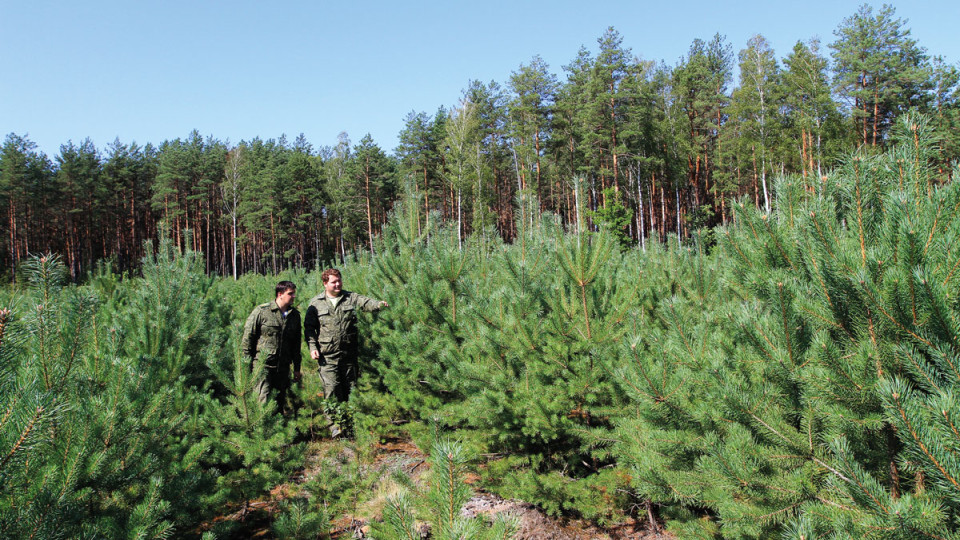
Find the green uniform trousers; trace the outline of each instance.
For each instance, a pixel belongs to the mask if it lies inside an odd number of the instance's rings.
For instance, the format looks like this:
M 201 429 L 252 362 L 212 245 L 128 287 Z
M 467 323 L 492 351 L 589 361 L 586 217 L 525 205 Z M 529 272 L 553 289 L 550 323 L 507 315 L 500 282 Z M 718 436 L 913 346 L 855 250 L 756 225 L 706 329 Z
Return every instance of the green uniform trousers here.
M 345 403 L 349 397 L 351 389 L 356 383 L 358 375 L 358 352 L 356 347 L 351 347 L 347 350 L 334 350 L 325 354 L 321 353 L 321 357 L 318 361 L 320 374 L 323 384 L 325 398 Z
M 285 413 L 287 405 L 287 394 L 290 387 L 290 379 L 289 370 L 284 370 L 272 368 L 268 368 L 263 371 L 262 378 L 255 387 L 258 394 L 258 398 L 261 403 L 266 403 L 272 396 L 277 405 L 276 412 L 281 414 Z

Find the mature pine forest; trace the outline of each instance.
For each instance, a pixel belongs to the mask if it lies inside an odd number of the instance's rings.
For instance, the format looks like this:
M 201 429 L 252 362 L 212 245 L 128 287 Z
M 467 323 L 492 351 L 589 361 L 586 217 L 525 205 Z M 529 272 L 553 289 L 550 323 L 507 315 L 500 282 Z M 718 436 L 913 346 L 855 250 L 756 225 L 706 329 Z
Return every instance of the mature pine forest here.
M 110 260 L 119 271 L 138 267 L 145 240 L 168 234 L 180 248 L 188 241 L 204 255 L 204 271 L 226 276 L 308 266 L 361 249 L 371 251 L 394 202 L 408 186 L 422 195 L 424 210 L 457 222 L 460 236 L 489 229 L 508 241 L 517 237 L 517 195 L 537 198 L 536 214 L 553 213 L 568 227 L 613 229 L 624 241 L 642 246 L 675 233 L 686 239 L 698 228 L 728 223 L 736 200 L 769 210 L 774 198 L 773 181 L 786 174 L 819 179 L 853 148 L 880 152 L 890 144 L 890 128 L 909 109 L 929 114 L 942 142 L 935 162 L 946 177 L 960 154 L 960 72 L 918 44 L 892 7 L 865 7 L 838 24 L 831 43 L 799 42 L 789 51 L 774 51 L 761 34 L 734 48 L 722 35 L 692 41 L 688 52 L 674 64 L 650 61 L 623 45 L 623 38 L 611 27 L 600 36 L 594 50 L 581 48 L 559 76 L 539 56 L 520 66 L 503 82 L 470 81 L 455 105 L 428 112 L 410 112 L 392 153 L 367 136 L 355 142 L 343 133 L 335 143 L 316 146 L 301 137 L 232 142 L 193 131 L 182 139 L 141 144 L 117 140 L 100 149 L 90 141 L 66 142 L 52 159 L 39 151 L 26 135 L 8 134 L 0 152 L 0 252 L 6 280 L 16 278 L 29 253 L 60 252 L 72 278 L 82 278 L 101 260 Z

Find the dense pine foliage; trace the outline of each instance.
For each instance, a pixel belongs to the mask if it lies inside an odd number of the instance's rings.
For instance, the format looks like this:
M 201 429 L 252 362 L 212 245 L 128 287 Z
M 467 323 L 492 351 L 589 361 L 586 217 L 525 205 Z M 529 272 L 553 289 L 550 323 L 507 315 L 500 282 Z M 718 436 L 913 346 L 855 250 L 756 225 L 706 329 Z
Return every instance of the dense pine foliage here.
M 353 419 L 356 454 L 383 436 L 408 436 L 431 453 L 428 487 L 407 486 L 383 505 L 373 535 L 402 538 L 429 522 L 435 537 L 504 537 L 512 524 L 463 519 L 456 511 L 469 493 L 462 476 L 474 464 L 486 489 L 535 503 L 549 513 L 615 524 L 628 516 L 665 524 L 680 538 L 954 538 L 960 535 L 960 404 L 956 395 L 960 379 L 960 187 L 956 184 L 960 71 L 925 53 L 891 9 L 863 8 L 839 25 L 830 62 L 815 42 L 799 43 L 781 62 L 758 35 L 736 56 L 740 82 L 730 91 L 734 55 L 722 36 L 695 42 L 675 67 L 640 61 L 611 28 L 598 40 L 599 53 L 581 50 L 560 83 L 539 57 L 515 71 L 507 86 L 471 82 L 457 107 L 410 115 L 393 156 L 368 137 L 315 150 L 304 138 L 230 143 L 197 134 L 158 145 L 66 143 L 53 163 L 25 137 L 9 134 L 0 151 L 0 261 L 12 285 L 0 291 L 0 536 L 14 538 L 154 538 L 232 534 L 226 512 L 246 516 L 254 503 L 304 467 L 308 444 L 324 436 L 324 409 L 314 365 L 294 393 L 298 414 L 285 418 L 258 401 L 236 340 L 251 308 L 269 299 L 278 278 L 296 282 L 302 303 L 321 290 L 319 262 L 337 259 L 348 289 L 389 301 L 389 309 L 361 318 L 361 384 L 338 414 Z M 360 464 L 337 458 L 318 470 L 286 503 L 272 530 L 285 539 L 325 536 L 340 513 L 356 514 L 381 481 Z
M 679 537 L 774 538 L 948 538 L 960 534 L 957 400 L 960 311 L 956 294 L 960 253 L 960 188 L 940 170 L 941 139 L 927 116 L 907 115 L 890 128 L 888 150 L 854 152 L 821 177 L 787 176 L 773 182 L 770 212 L 740 198 L 727 225 L 639 248 L 622 245 L 612 231 L 591 232 L 539 211 L 540 201 L 523 193 L 516 201 L 515 241 L 506 244 L 492 226 L 464 236 L 454 222 L 424 212 L 423 195 L 409 185 L 370 251 L 358 250 L 342 265 L 348 288 L 388 300 L 390 308 L 363 320 L 363 375 L 344 413 L 353 416 L 359 446 L 402 431 L 432 452 L 431 485 L 390 497 L 374 530 L 381 537 L 403 536 L 414 520 L 431 523 L 438 536 L 504 535 L 511 524 L 463 520 L 453 509 L 468 493 L 462 483 L 463 468 L 476 458 L 486 488 L 535 503 L 548 512 L 613 524 L 627 516 L 664 521 Z M 285 420 L 254 399 L 251 374 L 239 360 L 236 341 L 246 313 L 270 294 L 277 276 L 244 275 L 237 281 L 206 276 L 203 254 L 163 241 L 142 260 L 140 277 L 119 276 L 104 264 L 81 285 L 69 284 L 59 255 L 29 259 L 23 273 L 29 282 L 3 292 L 0 316 L 0 529 L 5 537 L 159 537 L 202 533 L 216 514 L 245 510 L 304 464 L 304 443 L 324 431 L 315 373 L 297 390 L 300 414 Z M 327 534 L 337 513 L 357 508 L 378 482 L 355 465 L 334 463 L 290 501 L 273 529 L 286 538 Z M 322 288 L 316 271 L 281 274 L 297 283 L 304 299 Z
M 565 233 L 555 217 L 541 216 L 517 221 L 518 237 L 509 246 L 484 235 L 472 235 L 461 250 L 455 230 L 426 230 L 407 200 L 386 230 L 378 257 L 351 268 L 355 279 L 391 298 L 392 309 L 377 320 L 373 338 L 379 350 L 365 399 L 371 408 L 412 420 L 432 419 L 456 430 L 490 458 L 484 472 L 487 483 L 502 494 L 534 501 L 549 511 L 611 521 L 642 508 L 657 509 L 680 536 L 767 537 L 947 537 L 957 532 L 956 403 L 957 285 L 960 189 L 941 175 L 937 162 L 938 138 L 926 118 L 909 115 L 891 129 L 887 153 L 856 152 L 823 178 L 788 177 L 777 181 L 769 214 L 744 200 L 736 204 L 733 222 L 682 243 L 677 239 L 645 253 L 635 249 L 620 250 L 611 234 Z M 533 206 L 519 201 L 519 214 Z
M 831 43 L 799 42 L 790 51 L 774 51 L 760 34 L 743 44 L 730 44 L 721 35 L 692 41 L 688 53 L 671 65 L 641 59 L 643 51 L 632 51 L 613 27 L 601 34 L 594 51 L 583 47 L 561 71 L 535 56 L 500 83 L 470 81 L 455 106 L 440 106 L 436 113 L 412 112 L 405 120 L 396 149 L 382 149 L 369 135 L 354 143 L 345 132 L 336 142 L 315 146 L 302 137 L 231 142 L 194 131 L 182 139 L 136 143 L 116 140 L 99 149 L 89 140 L 65 142 L 56 156 L 41 154 L 25 134 L 8 134 L 0 151 L 0 278 L 16 279 L 30 253 L 60 252 L 72 279 L 82 279 L 101 259 L 111 259 L 119 271 L 137 269 L 145 240 L 156 238 L 164 223 L 178 248 L 189 242 L 203 254 L 204 271 L 221 275 L 279 272 L 361 249 L 372 250 L 392 205 L 408 183 L 419 193 L 425 212 L 437 210 L 443 219 L 456 222 L 460 238 L 491 227 L 509 242 L 520 235 L 514 201 L 520 192 L 539 201 L 534 213 L 552 212 L 566 227 L 614 229 L 624 242 L 642 245 L 672 233 L 688 238 L 699 227 L 730 222 L 737 199 L 767 210 L 773 202 L 775 178 L 786 173 L 819 179 L 853 148 L 881 150 L 892 144 L 891 125 L 911 108 L 931 115 L 931 128 L 943 137 L 934 159 L 941 175 L 949 177 L 960 152 L 960 72 L 918 44 L 891 7 L 863 7 L 839 24 Z

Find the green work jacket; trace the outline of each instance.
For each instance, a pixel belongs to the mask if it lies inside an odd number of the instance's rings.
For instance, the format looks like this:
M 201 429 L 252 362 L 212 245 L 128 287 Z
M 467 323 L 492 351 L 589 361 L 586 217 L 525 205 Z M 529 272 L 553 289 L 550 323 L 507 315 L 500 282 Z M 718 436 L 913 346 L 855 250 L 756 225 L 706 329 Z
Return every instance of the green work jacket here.
M 292 364 L 294 372 L 299 372 L 301 365 L 301 317 L 299 311 L 292 305 L 285 319 L 275 300 L 256 307 L 247 319 L 241 343 L 242 353 L 250 359 L 252 370 L 255 359 L 259 358 L 263 361 L 266 368 L 287 372 Z
M 309 351 L 318 351 L 322 356 L 337 351 L 351 350 L 357 346 L 357 309 L 372 312 L 380 309 L 380 301 L 344 290 L 340 293 L 340 298 L 335 307 L 323 292 L 310 300 L 304 323 L 304 334 Z

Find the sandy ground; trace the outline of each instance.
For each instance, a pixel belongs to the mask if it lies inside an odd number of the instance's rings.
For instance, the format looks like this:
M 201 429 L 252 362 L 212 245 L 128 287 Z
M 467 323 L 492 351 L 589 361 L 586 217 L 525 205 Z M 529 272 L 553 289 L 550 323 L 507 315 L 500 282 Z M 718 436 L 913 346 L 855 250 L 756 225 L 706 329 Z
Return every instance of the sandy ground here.
M 519 529 L 515 538 L 522 540 L 572 540 L 595 539 L 624 540 L 673 540 L 672 536 L 662 531 L 659 524 L 655 525 L 648 519 L 628 521 L 614 526 L 602 527 L 585 521 L 554 518 L 545 514 L 534 505 L 523 501 L 504 499 L 494 494 L 475 489 L 476 493 L 460 511 L 466 518 L 481 515 L 493 518 L 502 513 L 519 521 Z M 311 478 L 320 465 L 320 460 L 315 454 L 307 463 L 304 469 L 287 483 L 272 490 L 269 499 L 252 502 L 247 509 L 242 509 L 216 519 L 240 521 L 245 524 L 234 538 L 271 538 L 270 525 L 281 501 L 296 491 L 297 484 Z M 416 482 L 429 468 L 427 457 L 419 448 L 407 441 L 391 441 L 377 446 L 373 467 L 382 471 L 401 469 Z M 340 540 L 369 538 L 369 518 L 354 516 L 344 516 L 333 524 L 331 536 Z M 332 441 L 321 443 L 320 456 L 331 450 L 330 446 L 340 444 Z M 349 454 L 354 453 L 348 446 L 335 450 Z M 429 538 L 428 530 L 423 530 L 424 538 Z M 197 532 L 202 532 L 206 527 L 200 527 Z

